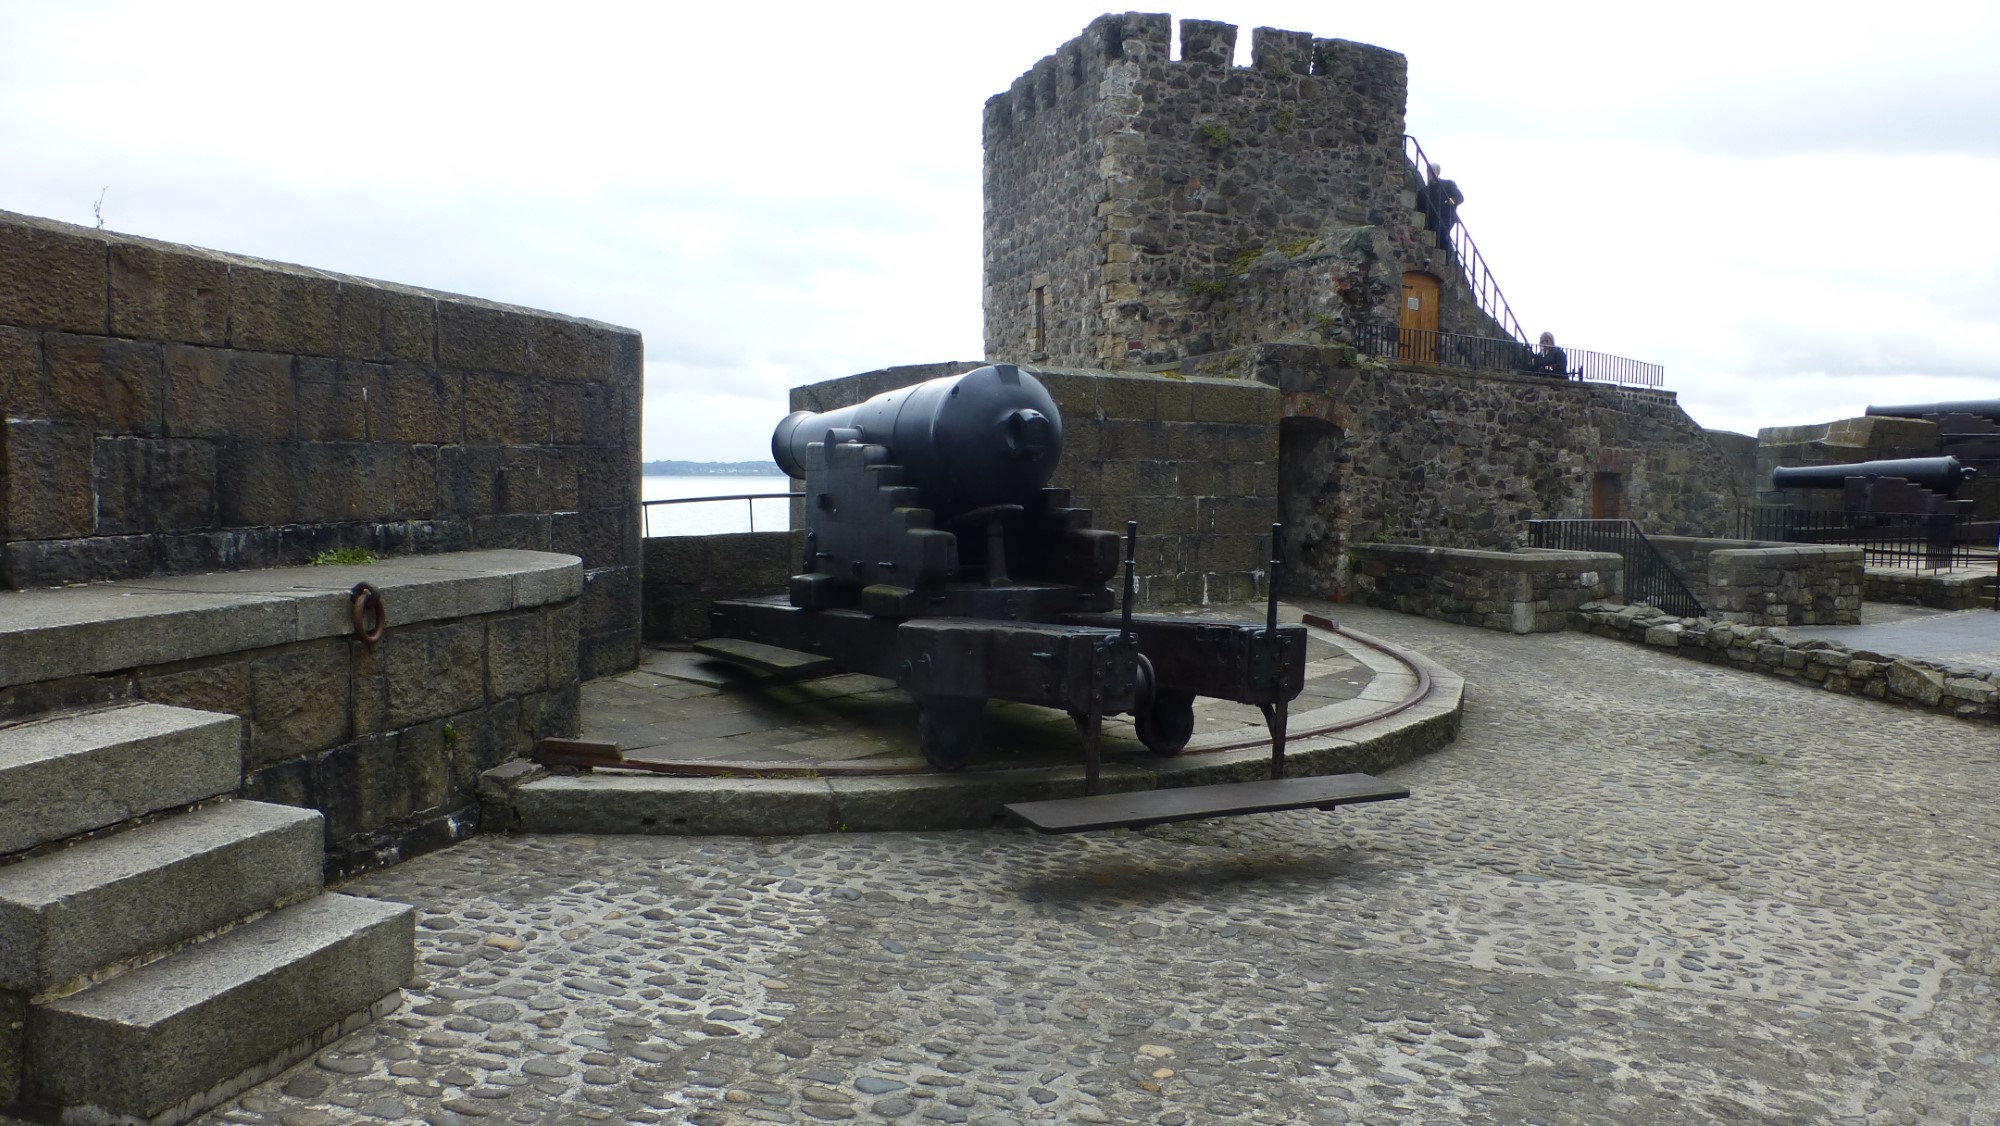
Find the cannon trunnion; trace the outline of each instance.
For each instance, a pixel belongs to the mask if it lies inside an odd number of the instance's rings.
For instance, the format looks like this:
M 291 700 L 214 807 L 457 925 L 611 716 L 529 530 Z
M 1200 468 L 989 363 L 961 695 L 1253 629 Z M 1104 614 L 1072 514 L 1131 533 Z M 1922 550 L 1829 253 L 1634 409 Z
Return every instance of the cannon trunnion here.
M 1086 795 L 1097 791 L 1100 724 L 1106 715 L 1133 714 L 1141 741 L 1157 755 L 1178 754 L 1193 736 L 1193 701 L 1205 695 L 1259 706 L 1272 732 L 1274 777 L 1282 777 L 1287 707 L 1304 686 L 1305 627 L 1277 625 L 1273 592 L 1263 624 L 1132 615 L 1135 523 L 1122 536 L 1091 527 L 1090 512 L 1070 507 L 1068 490 L 1046 487 L 1061 454 L 1063 426 L 1055 402 L 1032 376 L 1009 364 L 989 367 L 892 391 L 839 411 L 792 414 L 773 433 L 773 453 L 782 468 L 805 479 L 803 552 L 783 598 L 718 602 L 712 613 L 712 633 L 829 657 L 838 668 L 890 679 L 917 699 L 921 751 L 936 770 L 962 769 L 978 747 L 983 704 L 996 698 L 1063 709 L 1075 719 L 1084 744 Z M 1110 587 L 1123 563 L 1122 597 Z

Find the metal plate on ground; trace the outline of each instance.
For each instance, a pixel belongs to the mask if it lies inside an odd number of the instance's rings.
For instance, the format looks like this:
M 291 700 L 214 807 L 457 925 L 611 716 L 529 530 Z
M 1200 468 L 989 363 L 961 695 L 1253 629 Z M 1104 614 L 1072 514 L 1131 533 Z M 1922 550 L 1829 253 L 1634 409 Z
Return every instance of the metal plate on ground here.
M 1011 804 L 1004 807 L 1045 834 L 1117 828 L 1138 828 L 1172 822 L 1306 808 L 1330 810 L 1342 805 L 1408 798 L 1408 788 L 1356 773 L 1150 790 Z
M 837 670 L 832 660 L 826 657 L 747 640 L 728 638 L 711 638 L 694 643 L 693 651 L 754 671 L 772 679 L 802 679 L 833 675 Z

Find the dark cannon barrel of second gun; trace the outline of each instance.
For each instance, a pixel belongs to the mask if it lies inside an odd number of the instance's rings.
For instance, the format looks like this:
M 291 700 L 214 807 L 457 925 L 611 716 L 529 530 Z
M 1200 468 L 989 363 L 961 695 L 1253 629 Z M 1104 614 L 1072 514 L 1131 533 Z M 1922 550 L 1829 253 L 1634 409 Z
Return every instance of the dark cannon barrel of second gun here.
M 1953 414 L 1968 414 L 2000 422 L 2000 400 L 1968 400 L 1918 404 L 1878 406 L 1872 405 L 1865 407 L 1866 416 L 1921 419 L 1926 417 Z
M 860 404 L 825 412 L 796 412 L 779 422 L 772 439 L 773 458 L 788 475 L 803 479 L 811 443 L 827 441 L 855 441 L 888 447 L 891 462 L 905 469 L 905 483 L 919 488 L 939 519 L 991 505 L 1029 503 L 1052 476 L 1060 460 L 1064 441 L 1060 413 L 1046 389 L 1031 375 L 1011 364 L 999 364 L 878 394 Z
M 1955 457 L 1940 457 L 1893 459 L 1854 463 L 1777 468 L 1773 470 L 1772 483 L 1775 489 L 1836 489 L 1844 487 L 1845 480 L 1852 477 L 1873 478 L 1901 478 L 1928 489 L 1949 494 L 1976 475 L 1976 470 L 1963 466 Z

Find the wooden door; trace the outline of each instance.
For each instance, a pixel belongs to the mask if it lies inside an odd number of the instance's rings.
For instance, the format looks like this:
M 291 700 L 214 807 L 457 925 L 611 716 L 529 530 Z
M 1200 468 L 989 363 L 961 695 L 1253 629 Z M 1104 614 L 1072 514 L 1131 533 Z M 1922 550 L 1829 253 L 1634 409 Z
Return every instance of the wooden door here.
M 1400 318 L 1400 335 L 1399 358 L 1406 362 L 1435 365 L 1438 361 L 1439 304 L 1440 280 L 1434 276 L 1419 272 L 1407 272 L 1402 275 L 1402 304 Z

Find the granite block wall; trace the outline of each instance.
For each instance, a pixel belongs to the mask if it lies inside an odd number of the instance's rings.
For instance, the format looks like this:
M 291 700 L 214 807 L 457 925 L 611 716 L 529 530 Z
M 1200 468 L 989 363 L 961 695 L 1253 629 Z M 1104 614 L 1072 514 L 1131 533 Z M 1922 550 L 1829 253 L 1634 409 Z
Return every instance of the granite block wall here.
M 786 590 L 790 576 L 799 570 L 800 558 L 791 532 L 758 532 L 721 535 L 653 537 L 644 540 L 644 635 L 647 640 L 690 640 L 710 637 L 708 616 L 711 605 L 718 600 L 779 594 Z
M 1355 548 L 1351 601 L 1466 625 L 1520 634 L 1563 631 L 1581 606 L 1615 595 L 1622 583 L 1623 561 L 1617 554 L 1567 551 L 1505 552 L 1442 548 L 1409 544 L 1373 544 Z
M 1270 524 L 1278 519 L 1279 396 L 1272 389 L 1248 381 L 1027 365 L 1056 401 L 1064 424 L 1065 450 L 1052 485 L 1071 489 L 1073 506 L 1092 509 L 1095 527 L 1122 531 L 1126 520 L 1138 519 L 1138 598 L 1150 604 L 1195 604 L 1263 597 L 1268 574 Z M 978 367 L 977 363 L 963 362 L 887 369 L 793 389 L 792 409 L 822 411 L 849 405 L 886 390 Z
M 481 771 L 526 755 L 539 738 L 573 736 L 579 728 L 580 567 L 571 557 L 549 553 L 475 552 L 350 567 L 316 567 L 128 581 L 54 590 L 0 593 L 0 725 L 65 709 L 128 701 L 148 701 L 240 716 L 242 746 L 241 797 L 317 809 L 326 817 L 326 869 L 332 877 L 386 864 L 459 840 L 479 829 L 478 780 Z M 355 581 L 369 581 L 381 592 L 388 626 L 372 646 L 352 634 L 348 590 Z
M 0 212 L 0 587 L 22 589 L 80 582 L 303 563 L 329 548 L 362 547 L 387 555 L 496 547 L 575 553 L 588 569 L 581 627 L 584 669 L 594 675 L 634 663 L 639 635 L 638 475 L 642 352 L 638 333 L 606 324 Z

